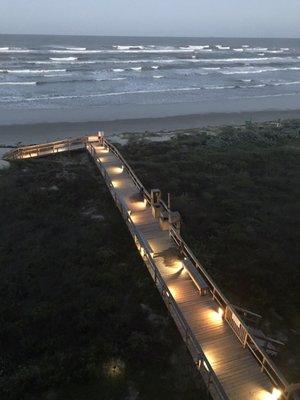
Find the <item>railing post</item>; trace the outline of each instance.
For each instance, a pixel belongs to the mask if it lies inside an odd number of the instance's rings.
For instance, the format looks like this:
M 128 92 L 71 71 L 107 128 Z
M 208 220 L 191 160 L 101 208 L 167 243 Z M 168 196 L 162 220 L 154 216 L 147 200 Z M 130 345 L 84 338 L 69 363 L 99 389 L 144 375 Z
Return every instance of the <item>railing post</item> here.
M 243 343 L 243 347 L 245 348 L 247 344 L 248 337 L 248 333 L 245 331 L 246 334 L 245 335 Z
M 264 372 L 265 367 L 264 369 L 265 362 L 266 360 L 264 356 L 263 358 L 261 368 L 261 372 Z

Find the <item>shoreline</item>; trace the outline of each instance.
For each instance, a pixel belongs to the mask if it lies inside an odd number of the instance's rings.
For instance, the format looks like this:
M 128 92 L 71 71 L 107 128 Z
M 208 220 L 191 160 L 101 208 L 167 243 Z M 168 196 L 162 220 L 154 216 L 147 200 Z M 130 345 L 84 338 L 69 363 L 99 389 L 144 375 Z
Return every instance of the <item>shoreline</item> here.
M 207 126 L 236 125 L 242 124 L 249 119 L 253 122 L 266 122 L 279 119 L 293 119 L 300 118 L 300 109 L 298 110 L 264 111 L 229 113 L 214 113 L 183 115 L 152 118 L 126 119 L 121 119 L 106 121 L 63 122 L 51 122 L 27 124 L 0 125 L 0 145 L 14 145 L 20 142 L 23 144 L 30 144 L 51 141 L 68 137 L 74 137 L 97 131 L 102 129 L 109 136 L 116 134 L 127 132 L 150 132 L 171 131 L 183 129 L 202 128 Z

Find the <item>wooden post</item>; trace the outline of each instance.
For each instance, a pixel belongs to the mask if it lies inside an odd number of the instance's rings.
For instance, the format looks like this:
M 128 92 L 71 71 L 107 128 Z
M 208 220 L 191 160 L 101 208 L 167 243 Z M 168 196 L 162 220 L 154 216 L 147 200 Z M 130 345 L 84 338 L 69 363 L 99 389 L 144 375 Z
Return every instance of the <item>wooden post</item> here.
M 243 343 L 243 347 L 245 348 L 247 344 L 248 334 L 247 332 L 246 332 Z

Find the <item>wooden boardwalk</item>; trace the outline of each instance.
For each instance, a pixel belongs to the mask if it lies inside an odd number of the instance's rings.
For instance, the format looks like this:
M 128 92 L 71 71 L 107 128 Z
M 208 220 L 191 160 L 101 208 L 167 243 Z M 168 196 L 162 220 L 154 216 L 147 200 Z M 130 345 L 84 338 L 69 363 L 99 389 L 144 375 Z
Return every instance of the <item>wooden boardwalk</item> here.
M 202 267 L 197 261 L 174 228 L 163 230 L 159 218 L 154 216 L 150 196 L 118 151 L 103 138 L 99 141 L 97 136 L 88 138 L 84 144 L 96 163 L 114 199 L 157 286 L 186 344 L 214 399 L 247 400 L 277 400 L 280 396 L 276 390 L 280 389 L 284 398 L 287 383 L 266 355 L 257 345 L 238 316 Z M 193 265 L 197 267 L 200 280 L 207 283 L 209 289 L 202 296 L 188 267 Z M 31 154 L 36 156 L 41 153 L 35 149 Z M 161 202 L 162 208 L 166 209 L 165 203 Z M 73 142 L 77 149 L 79 142 Z M 64 150 L 71 147 L 63 145 Z M 23 158 L 27 158 L 27 152 Z
M 131 219 L 136 227 L 155 254 L 154 261 L 166 285 L 179 307 L 191 329 L 203 350 L 219 381 L 223 387 L 229 399 L 236 400 L 262 400 L 266 398 L 266 394 L 271 392 L 273 386 L 267 376 L 262 373 L 258 364 L 248 350 L 242 347 L 239 341 L 230 328 L 218 314 L 218 306 L 210 294 L 200 297 L 199 292 L 188 274 L 184 269 L 182 260 L 173 256 L 176 251 L 176 246 L 170 237 L 168 231 L 161 230 L 158 220 L 153 217 L 150 206 L 144 204 L 143 199 L 137 200 L 141 194 L 126 171 L 122 171 L 122 163 L 112 152 L 108 152 L 104 147 L 95 145 L 95 156 L 100 159 L 101 164 L 105 169 L 117 195 L 131 212 Z M 173 257 L 167 257 L 169 252 Z

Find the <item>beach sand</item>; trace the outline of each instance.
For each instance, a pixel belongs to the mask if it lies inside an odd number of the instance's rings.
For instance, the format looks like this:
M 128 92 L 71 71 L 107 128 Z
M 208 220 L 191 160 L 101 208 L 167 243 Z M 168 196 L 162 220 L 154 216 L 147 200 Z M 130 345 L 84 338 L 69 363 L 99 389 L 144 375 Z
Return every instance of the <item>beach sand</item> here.
M 300 118 L 300 110 L 292 110 L 288 111 L 264 111 L 260 112 L 220 113 L 198 114 L 157 118 L 124 119 L 122 120 L 106 121 L 74 122 L 62 122 L 30 124 L 0 125 L 0 145 L 15 145 L 19 142 L 25 144 L 40 143 L 70 137 L 75 137 L 95 132 L 101 130 L 105 132 L 108 136 L 115 134 L 127 132 L 149 132 L 172 131 L 182 129 L 195 128 L 209 126 L 229 125 L 234 124 L 239 125 L 250 119 L 254 122 L 263 122 L 281 119 L 289 119 Z

